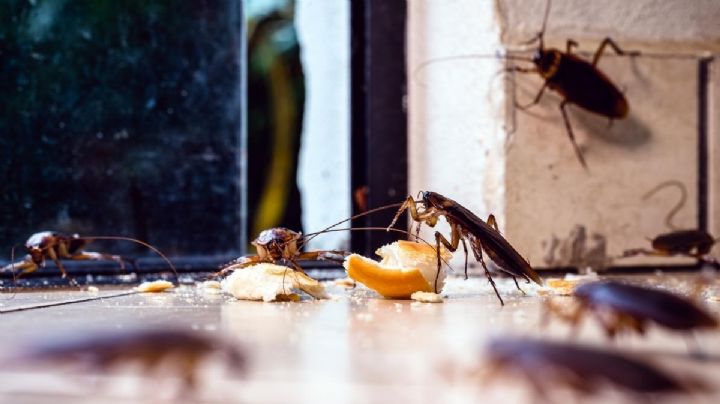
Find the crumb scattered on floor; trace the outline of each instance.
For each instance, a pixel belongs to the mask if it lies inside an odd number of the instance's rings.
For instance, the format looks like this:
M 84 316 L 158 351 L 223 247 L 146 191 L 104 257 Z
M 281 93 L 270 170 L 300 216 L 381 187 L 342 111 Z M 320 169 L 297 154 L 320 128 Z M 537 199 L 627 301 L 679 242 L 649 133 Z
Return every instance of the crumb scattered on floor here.
M 418 291 L 419 292 L 414 292 L 411 296 L 412 300 L 425 303 L 442 303 L 443 299 L 441 295 L 435 293 Z
M 138 292 L 149 293 L 153 293 L 162 292 L 173 287 L 174 287 L 173 283 L 168 281 L 162 280 L 157 280 L 150 282 L 145 282 L 141 284 L 135 288 Z

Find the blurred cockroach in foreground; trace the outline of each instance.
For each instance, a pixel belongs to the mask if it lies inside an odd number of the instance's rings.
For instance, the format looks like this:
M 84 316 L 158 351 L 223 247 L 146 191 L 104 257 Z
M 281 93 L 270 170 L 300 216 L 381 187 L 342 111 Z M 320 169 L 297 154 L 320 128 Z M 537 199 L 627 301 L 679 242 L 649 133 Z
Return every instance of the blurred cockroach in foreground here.
M 228 370 L 237 375 L 244 374 L 247 363 L 246 353 L 237 346 L 216 338 L 194 332 L 162 329 L 140 330 L 123 330 L 119 329 L 109 332 L 87 333 L 79 333 L 63 338 L 49 338 L 29 343 L 4 360 L 4 367 L 19 368 L 42 366 L 42 370 L 56 369 L 65 371 L 67 367 L 91 374 L 112 374 L 115 369 L 132 364 L 139 366 L 145 374 L 141 377 L 152 376 L 157 378 L 168 377 L 179 377 L 182 382 L 182 390 L 191 392 L 197 387 L 198 377 L 202 364 L 212 357 L 216 357 L 225 364 Z M 162 376 L 161 372 L 169 373 Z
M 624 258 L 638 255 L 661 256 L 673 256 L 678 255 L 691 257 L 704 261 L 710 259 L 706 257 L 718 239 L 713 238 L 713 236 L 707 232 L 699 229 L 679 229 L 672 223 L 672 219 L 675 215 L 685 204 L 687 197 L 687 191 L 685 185 L 679 181 L 675 180 L 669 180 L 659 184 L 644 195 L 641 199 L 646 200 L 662 189 L 671 186 L 677 187 L 681 192 L 681 197 L 677 204 L 669 211 L 665 219 L 667 226 L 673 231 L 661 234 L 649 240 L 651 243 L 652 249 L 637 248 L 625 250 L 619 258 Z
M 135 268 L 135 261 L 115 255 L 103 253 L 83 251 L 86 245 L 94 240 L 121 240 L 135 242 L 148 248 L 163 257 L 177 277 L 176 269 L 167 257 L 156 248 L 142 241 L 132 238 L 116 236 L 100 236 L 82 237 L 76 234 L 69 235 L 48 231 L 33 233 L 24 244 L 28 254 L 23 261 L 16 263 L 12 262 L 4 267 L 0 268 L 0 272 L 12 271 L 14 273 L 20 270 L 19 276 L 36 271 L 40 267 L 44 267 L 46 259 L 51 259 L 62 273 L 62 279 L 68 276 L 60 259 L 77 260 L 110 260 L 118 262 L 123 270 L 125 261 L 130 262 Z
M 718 320 L 707 311 L 685 298 L 667 291 L 612 281 L 600 281 L 580 285 L 573 292 L 577 305 L 573 310 L 563 310 L 548 299 L 545 309 L 571 324 L 575 333 L 585 313 L 590 312 L 597 319 L 609 338 L 614 338 L 617 334 L 628 330 L 644 335 L 648 323 L 654 323 L 664 328 L 680 332 L 689 332 L 697 329 L 718 327 Z
M 600 393 L 603 387 L 614 387 L 639 398 L 640 395 L 655 395 L 671 393 L 688 393 L 694 389 L 701 390 L 704 386 L 696 381 L 690 382 L 682 382 L 649 363 L 610 351 L 573 344 L 551 342 L 522 338 L 499 338 L 491 341 L 486 347 L 487 370 L 485 380 L 497 374 L 507 374 L 525 379 L 533 389 L 537 399 L 548 402 L 553 402 L 548 395 L 549 390 L 562 386 L 570 389 L 578 394 L 587 396 Z
M 440 194 L 429 191 L 423 191 L 421 200 L 417 201 L 410 195 L 401 206 L 388 228 L 389 229 L 394 225 L 404 211 L 408 210 L 413 220 L 419 224 L 424 223 L 431 227 L 435 226 L 440 216 L 444 216 L 451 229 L 451 240 L 449 241 L 439 232 L 435 232 L 438 272 L 441 267 L 440 244 L 444 245 L 451 253 L 456 251 L 461 242 L 465 253 L 465 276 L 467 277 L 467 240 L 476 259 L 482 264 L 486 276 L 502 305 L 504 304 L 490 273 L 483 259 L 483 250 L 501 270 L 512 277 L 518 289 L 522 291 L 517 282 L 517 277 L 542 285 L 542 280 L 529 264 L 499 232 L 494 216 L 490 215 L 487 222 L 481 219 L 460 204 Z M 435 288 L 437 290 L 437 277 Z

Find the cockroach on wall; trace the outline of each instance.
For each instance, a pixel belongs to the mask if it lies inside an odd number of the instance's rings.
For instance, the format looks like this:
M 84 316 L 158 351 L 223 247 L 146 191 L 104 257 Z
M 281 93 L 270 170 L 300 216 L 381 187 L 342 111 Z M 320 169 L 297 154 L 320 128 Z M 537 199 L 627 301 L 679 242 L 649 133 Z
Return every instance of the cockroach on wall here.
M 31 273 L 44 266 L 47 259 L 52 260 L 61 272 L 63 278 L 69 277 L 61 261 L 63 259 L 80 261 L 89 260 L 110 260 L 118 262 L 122 270 L 125 268 L 125 261 L 130 262 L 135 269 L 135 261 L 115 255 L 97 252 L 84 251 L 85 246 L 94 240 L 121 240 L 134 242 L 151 249 L 166 261 L 175 275 L 177 276 L 176 269 L 167 257 L 156 248 L 142 241 L 128 237 L 114 236 L 100 236 L 82 237 L 77 234 L 70 235 L 49 231 L 44 231 L 32 234 L 24 244 L 28 254 L 25 259 L 17 263 L 12 262 L 4 267 L 0 268 L 0 272 L 11 271 L 15 274 L 19 270 L 18 276 Z
M 554 90 L 563 98 L 559 106 L 561 111 L 566 130 L 578 159 L 584 168 L 588 168 L 584 157 L 576 142 L 575 136 L 568 116 L 566 107 L 572 103 L 588 111 L 612 120 L 625 118 L 629 112 L 629 104 L 624 95 L 610 79 L 598 67 L 598 63 L 606 47 L 610 46 L 618 55 L 638 56 L 639 51 L 627 52 L 623 50 L 609 37 L 604 38 L 595 53 L 591 62 L 587 61 L 572 53 L 573 48 L 579 45 L 574 39 L 567 39 L 565 51 L 553 48 L 544 48 L 544 35 L 552 1 L 548 0 L 541 31 L 527 43 L 538 42 L 538 46 L 531 58 L 534 67 L 530 68 L 515 66 L 511 66 L 508 70 L 523 73 L 537 73 L 545 80 L 534 99 L 528 105 L 515 105 L 518 109 L 523 110 L 539 103 L 546 89 Z
M 614 338 L 619 332 L 630 331 L 644 335 L 648 323 L 653 323 L 664 328 L 680 332 L 687 332 L 699 329 L 718 327 L 718 320 L 708 312 L 691 301 L 679 295 L 663 290 L 613 281 L 600 281 L 580 285 L 572 292 L 578 304 L 573 310 L 565 310 L 548 300 L 545 305 L 549 312 L 570 323 L 574 333 L 586 313 L 591 313 L 600 323 L 609 338 Z
M 421 64 L 415 69 L 415 73 L 436 62 L 483 57 L 504 58 L 511 61 L 521 61 L 533 63 L 533 67 L 510 66 L 505 70 L 513 72 L 538 74 L 544 81 L 543 85 L 530 103 L 523 105 L 514 102 L 515 107 L 520 110 L 525 110 L 539 103 L 546 89 L 553 90 L 561 96 L 562 100 L 559 106 L 566 130 L 578 160 L 587 171 L 588 166 L 582 152 L 577 144 L 567 112 L 567 107 L 572 104 L 595 114 L 608 118 L 610 122 L 616 119 L 622 119 L 628 116 L 630 107 L 625 96 L 605 73 L 599 69 L 598 64 L 605 50 L 609 45 L 618 55 L 633 56 L 640 56 L 638 51 L 623 51 L 614 40 L 609 37 L 603 39 L 590 62 L 573 53 L 573 48 L 578 47 L 578 42 L 572 39 L 567 39 L 565 51 L 554 48 L 545 48 L 544 37 L 552 1 L 548 0 L 541 30 L 527 44 L 539 43 L 531 58 L 513 54 L 491 56 L 487 55 L 460 55 L 434 59 Z
M 651 242 L 652 249 L 636 248 L 625 250 L 619 258 L 625 258 L 638 255 L 659 256 L 675 256 L 677 255 L 691 257 L 703 261 L 716 261 L 709 258 L 708 254 L 718 239 L 713 238 L 713 236 L 704 230 L 696 229 L 679 229 L 673 224 L 672 220 L 676 213 L 678 213 L 685 204 L 687 197 L 687 191 L 685 186 L 682 182 L 675 180 L 669 180 L 659 184 L 644 195 L 641 199 L 646 200 L 662 189 L 671 186 L 677 187 L 681 191 L 681 196 L 678 202 L 668 213 L 664 221 L 672 231 L 667 233 L 662 233 L 651 239 L 647 239 Z
M 444 216 L 451 228 L 451 240 L 449 241 L 439 232 L 435 232 L 438 271 L 438 275 L 441 268 L 440 244 L 452 252 L 456 251 L 461 243 L 465 253 L 465 275 L 467 278 L 467 241 L 477 261 L 481 263 L 485 271 L 486 276 L 502 305 L 504 304 L 493 279 L 483 259 L 483 250 L 501 270 L 512 277 L 518 289 L 522 291 L 517 282 L 517 277 L 542 285 L 543 281 L 530 265 L 512 246 L 500 233 L 494 216 L 490 215 L 486 223 L 466 208 L 454 201 L 440 194 L 429 191 L 423 191 L 421 200 L 417 201 L 410 195 L 402 205 L 388 227 L 389 231 L 406 209 L 414 221 L 433 227 L 437 224 L 439 217 Z M 437 276 L 435 286 L 437 294 Z

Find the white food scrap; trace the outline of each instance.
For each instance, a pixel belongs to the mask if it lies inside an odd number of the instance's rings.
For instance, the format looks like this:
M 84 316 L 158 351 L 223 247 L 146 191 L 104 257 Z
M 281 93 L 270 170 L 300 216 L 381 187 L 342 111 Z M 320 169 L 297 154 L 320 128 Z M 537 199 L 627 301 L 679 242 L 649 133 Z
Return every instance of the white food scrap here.
M 154 293 L 162 292 L 166 290 L 174 287 L 174 284 L 171 282 L 163 280 L 158 280 L 150 282 L 145 282 L 136 287 L 135 290 L 139 292 Z
M 417 291 L 417 292 L 412 293 L 411 298 L 412 300 L 425 303 L 442 303 L 443 299 L 441 295 L 436 293 L 428 292 Z
M 342 287 L 351 289 L 356 287 L 356 283 L 352 278 L 346 277 L 347 278 L 338 279 L 334 280 L 334 284 Z
M 219 281 L 209 280 L 207 281 L 201 282 L 197 284 L 198 289 L 199 288 L 210 289 L 221 289 L 221 284 Z
M 322 284 L 302 273 L 287 267 L 268 263 L 260 263 L 234 272 L 222 281 L 221 286 L 223 291 L 232 294 L 235 298 L 245 300 L 261 300 L 266 302 L 275 301 L 296 301 L 300 298 L 293 292 L 302 291 L 315 298 L 319 299 L 328 297 Z

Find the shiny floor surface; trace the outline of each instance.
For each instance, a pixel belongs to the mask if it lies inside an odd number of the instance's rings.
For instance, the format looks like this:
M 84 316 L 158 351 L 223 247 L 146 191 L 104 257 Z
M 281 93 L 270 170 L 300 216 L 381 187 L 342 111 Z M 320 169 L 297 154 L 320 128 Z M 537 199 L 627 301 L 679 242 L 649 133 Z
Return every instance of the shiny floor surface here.
M 69 363 L 39 366 L 5 359 L 0 367 L 0 402 L 26 403 L 37 402 L 228 402 L 253 403 L 305 402 L 322 403 L 394 403 L 539 402 L 539 396 L 521 376 L 494 375 L 482 366 L 484 346 L 492 338 L 523 336 L 569 342 L 569 328 L 561 321 L 541 321 L 542 297 L 534 287 L 526 285 L 527 297 L 519 293 L 511 282 L 500 280 L 500 288 L 507 304 L 502 308 L 484 279 L 452 280 L 445 291 L 445 302 L 436 304 L 384 299 L 361 287 L 349 290 L 329 282 L 330 299 L 280 303 L 239 301 L 214 291 L 187 285 L 159 294 L 134 294 L 46 308 L 0 314 L 1 357 L 7 358 L 23 347 L 44 339 L 59 340 L 73 334 L 90 335 L 99 331 L 158 328 L 183 329 L 220 336 L 244 348 L 250 362 L 247 374 L 240 378 L 227 370 L 222 357 L 209 357 L 198 371 L 201 379 L 194 391 L 183 387 L 172 364 L 149 373 L 132 363 L 110 369 L 105 373 L 89 373 Z M 685 396 L 661 397 L 661 402 L 720 402 L 720 334 L 716 331 L 698 333 L 694 339 L 652 327 L 646 336 L 623 336 L 614 343 L 608 341 L 593 319 L 587 318 L 574 341 L 623 351 L 652 362 L 679 379 L 702 383 L 707 391 Z M 98 292 L 78 291 L 27 292 L 0 295 L 0 309 L 87 297 L 110 296 L 128 289 L 102 289 Z M 636 402 L 641 398 L 603 387 L 598 394 L 583 402 Z M 687 291 L 687 276 L 651 276 L 632 279 Z M 573 402 L 577 397 L 548 378 L 545 382 L 548 402 Z M 703 298 L 703 304 L 717 316 L 720 305 L 709 291 Z M 703 350 L 704 360 L 689 354 L 689 345 Z M 554 297 L 562 305 L 570 303 L 569 297 Z

